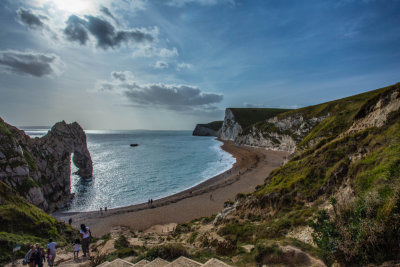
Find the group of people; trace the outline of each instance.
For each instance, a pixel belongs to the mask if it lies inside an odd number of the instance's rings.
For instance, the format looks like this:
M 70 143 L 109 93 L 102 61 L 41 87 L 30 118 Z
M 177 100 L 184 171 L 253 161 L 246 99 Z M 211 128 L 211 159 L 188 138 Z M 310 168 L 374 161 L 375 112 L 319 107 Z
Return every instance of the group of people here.
M 149 199 L 148 200 L 148 205 L 152 205 L 153 203 L 153 199 L 151 198 Z
M 40 247 L 40 245 L 38 244 L 34 244 L 25 256 L 23 263 L 25 265 L 29 265 L 29 267 L 34 267 L 36 266 L 43 267 L 46 260 L 46 253 L 44 248 Z M 56 242 L 54 242 L 51 238 L 47 246 L 47 258 L 48 266 L 53 266 L 56 255 Z
M 50 239 L 47 248 L 47 258 L 45 249 L 38 244 L 33 245 L 30 249 L 25 256 L 23 261 L 23 265 L 29 265 L 29 267 L 37 267 L 35 266 L 43 267 L 47 259 L 48 266 L 53 267 L 56 256 L 57 243 Z M 79 257 L 79 253 L 82 247 L 83 257 L 90 256 L 89 246 L 91 242 L 92 236 L 89 227 L 84 224 L 80 224 L 80 232 L 81 240 L 76 239 L 74 243 L 73 250 L 74 259 L 77 259 Z

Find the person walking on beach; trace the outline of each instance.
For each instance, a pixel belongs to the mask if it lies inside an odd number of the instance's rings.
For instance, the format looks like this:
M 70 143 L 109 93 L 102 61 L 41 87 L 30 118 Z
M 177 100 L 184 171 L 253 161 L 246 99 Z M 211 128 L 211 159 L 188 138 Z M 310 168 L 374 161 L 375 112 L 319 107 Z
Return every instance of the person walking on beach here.
M 42 250 L 39 245 L 40 244 L 35 244 L 35 249 L 33 253 L 33 266 L 36 266 L 43 267 L 43 261 L 42 254 L 43 256 Z
M 48 265 L 53 267 L 56 256 L 56 249 L 57 243 L 52 241 L 54 240 L 51 237 L 49 240 L 49 244 L 47 245 L 48 261 Z
M 79 255 L 80 247 L 80 240 L 78 239 L 76 239 L 74 245 L 74 249 L 73 253 L 74 255 L 74 259 L 78 259 Z
M 88 228 L 85 224 L 81 224 L 81 227 L 80 234 L 82 238 L 82 245 L 83 257 L 86 257 L 86 252 L 90 258 L 89 244 L 90 246 L 91 238 L 91 233 L 89 227 Z

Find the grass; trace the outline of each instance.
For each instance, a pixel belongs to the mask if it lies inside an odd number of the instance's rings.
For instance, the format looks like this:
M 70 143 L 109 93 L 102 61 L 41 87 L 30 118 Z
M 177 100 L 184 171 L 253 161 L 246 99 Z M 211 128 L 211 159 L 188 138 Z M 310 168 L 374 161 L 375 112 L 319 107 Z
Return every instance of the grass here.
M 49 238 L 52 238 L 61 245 L 72 242 L 79 237 L 77 231 L 71 227 L 51 217 L 35 206 L 29 203 L 23 198 L 18 196 L 16 192 L 4 183 L 0 182 L 0 213 L 0 224 L 2 227 L 2 231 L 0 234 L 0 240 L 2 247 L 0 257 L 0 263 L 4 263 L 12 259 L 12 247 L 17 244 L 23 244 L 23 250 L 19 253 L 26 253 L 26 249 L 29 244 L 35 243 L 46 244 Z
M 222 127 L 223 121 L 215 121 L 205 124 L 198 124 L 198 125 L 203 127 L 213 129 L 211 130 L 217 131 Z
M 273 117 L 277 116 L 277 115 L 291 110 L 289 109 L 267 108 L 229 108 L 232 112 L 234 114 L 235 120 L 236 121 L 240 124 L 243 130 L 244 130 L 248 127 L 257 122 L 266 120 Z

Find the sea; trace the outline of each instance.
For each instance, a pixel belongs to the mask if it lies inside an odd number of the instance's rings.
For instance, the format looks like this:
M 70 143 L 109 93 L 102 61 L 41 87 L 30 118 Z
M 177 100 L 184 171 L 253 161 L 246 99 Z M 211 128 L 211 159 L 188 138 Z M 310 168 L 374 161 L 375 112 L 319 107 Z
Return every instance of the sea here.
M 158 131 L 138 130 L 120 131 L 86 130 L 88 148 L 93 162 L 93 178 L 83 179 L 77 175 L 73 174 L 77 169 L 71 161 L 71 192 L 75 194 L 72 204 L 64 210 L 73 212 L 80 211 L 91 211 L 106 207 L 109 209 L 147 202 L 150 198 L 154 200 L 180 192 L 196 185 L 231 168 L 236 160 L 232 155 L 221 149 L 222 143 L 213 137 L 192 136 L 192 131 Z M 40 137 L 46 134 L 49 128 L 22 128 L 30 137 Z M 132 142 L 139 145 L 135 147 L 131 147 Z

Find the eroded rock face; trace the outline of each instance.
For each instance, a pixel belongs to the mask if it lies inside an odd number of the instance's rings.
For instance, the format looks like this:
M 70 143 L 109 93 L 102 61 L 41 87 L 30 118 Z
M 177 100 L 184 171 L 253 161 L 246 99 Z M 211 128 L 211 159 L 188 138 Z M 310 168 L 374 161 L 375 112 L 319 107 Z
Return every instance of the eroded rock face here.
M 16 190 L 20 195 L 24 197 L 30 202 L 46 211 L 53 211 L 63 206 L 73 197 L 70 191 L 71 161 L 71 155 L 73 152 L 73 161 L 78 169 L 77 174 L 84 178 L 88 178 L 92 176 L 92 161 L 87 146 L 85 133 L 79 124 L 75 122 L 70 124 L 63 121 L 55 124 L 47 134 L 41 138 L 31 138 L 22 131 L 6 123 L 0 117 L 0 179 Z
M 248 133 L 238 135 L 235 140 L 235 143 L 239 145 L 246 145 L 251 146 L 264 147 L 271 150 L 284 151 L 291 153 L 295 152 L 298 143 L 319 123 L 328 116 L 314 117 L 307 120 L 301 113 L 289 116 L 283 118 L 275 117 L 269 119 L 261 125 L 253 125 L 253 126 Z
M 242 128 L 240 124 L 235 120 L 235 117 L 232 111 L 228 108 L 225 111 L 225 116 L 224 121 L 221 128 L 219 136 L 222 140 L 229 140 L 234 141 L 238 135 L 242 132 Z

